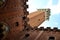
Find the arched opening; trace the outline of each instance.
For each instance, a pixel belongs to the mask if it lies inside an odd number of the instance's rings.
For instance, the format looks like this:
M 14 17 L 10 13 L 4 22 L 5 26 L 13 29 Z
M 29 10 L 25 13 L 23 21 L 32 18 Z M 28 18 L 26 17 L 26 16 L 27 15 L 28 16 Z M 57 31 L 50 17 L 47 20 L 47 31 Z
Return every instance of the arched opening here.
M 49 37 L 49 39 L 47 40 L 55 40 L 55 37 Z

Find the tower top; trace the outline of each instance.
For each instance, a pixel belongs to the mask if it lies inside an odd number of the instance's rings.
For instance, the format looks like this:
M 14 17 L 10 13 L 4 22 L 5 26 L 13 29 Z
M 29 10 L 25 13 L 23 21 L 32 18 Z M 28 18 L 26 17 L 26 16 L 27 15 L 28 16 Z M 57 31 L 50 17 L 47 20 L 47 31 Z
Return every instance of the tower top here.
M 44 9 L 37 9 L 38 11 L 45 12 L 45 20 L 49 20 L 49 18 L 51 14 L 50 13 L 50 9 L 48 8 Z

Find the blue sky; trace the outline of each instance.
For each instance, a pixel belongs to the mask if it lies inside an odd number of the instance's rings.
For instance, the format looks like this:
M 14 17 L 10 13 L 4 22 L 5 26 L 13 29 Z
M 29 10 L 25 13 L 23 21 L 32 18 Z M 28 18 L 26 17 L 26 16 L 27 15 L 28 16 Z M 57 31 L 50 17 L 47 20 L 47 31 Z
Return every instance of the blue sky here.
M 36 11 L 37 9 L 44 8 L 50 8 L 51 9 L 51 13 L 49 14 L 51 14 L 50 19 L 49 21 L 46 21 L 42 23 L 39 27 L 41 26 L 48 27 L 52 27 L 50 28 L 57 27 L 60 29 L 60 0 L 28 0 L 30 1 L 26 3 L 29 5 L 28 11 L 31 12 L 29 13 Z
M 52 4 L 55 5 L 59 4 L 58 3 L 58 0 L 52 0 Z

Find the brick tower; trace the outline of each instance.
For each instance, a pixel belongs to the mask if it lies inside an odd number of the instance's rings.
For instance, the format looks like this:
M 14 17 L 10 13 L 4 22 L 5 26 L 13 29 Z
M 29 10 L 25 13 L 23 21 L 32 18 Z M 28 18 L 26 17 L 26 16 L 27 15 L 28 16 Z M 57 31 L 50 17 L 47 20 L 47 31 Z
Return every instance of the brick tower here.
M 28 25 L 29 23 L 32 28 L 37 27 L 42 24 L 45 20 L 49 20 L 50 14 L 50 9 L 38 9 L 37 11 L 30 13 L 27 17 L 29 18 Z
M 20 33 L 24 28 L 25 27 L 27 26 L 27 22 L 26 22 L 28 18 L 27 19 L 28 11 L 27 12 L 28 5 L 26 5 L 26 2 L 29 0 L 0 0 L 0 40 L 19 40 L 19 38 L 20 34 L 19 36 Z M 16 37 L 17 37 L 17 38 L 16 39 Z

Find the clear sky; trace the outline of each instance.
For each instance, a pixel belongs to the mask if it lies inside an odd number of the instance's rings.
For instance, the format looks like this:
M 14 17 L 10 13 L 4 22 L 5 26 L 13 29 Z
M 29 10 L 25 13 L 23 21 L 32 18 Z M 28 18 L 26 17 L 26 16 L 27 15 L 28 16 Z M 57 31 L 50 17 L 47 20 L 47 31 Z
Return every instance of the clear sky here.
M 60 29 L 60 0 L 28 0 L 30 1 L 26 3 L 29 5 L 28 11 L 31 12 L 29 13 L 36 11 L 37 9 L 44 8 L 50 8 L 51 10 L 51 14 L 50 12 L 51 15 L 49 21 L 46 21 L 42 23 L 39 27 L 41 26 L 48 27 L 52 27 L 50 28 L 57 27 Z

